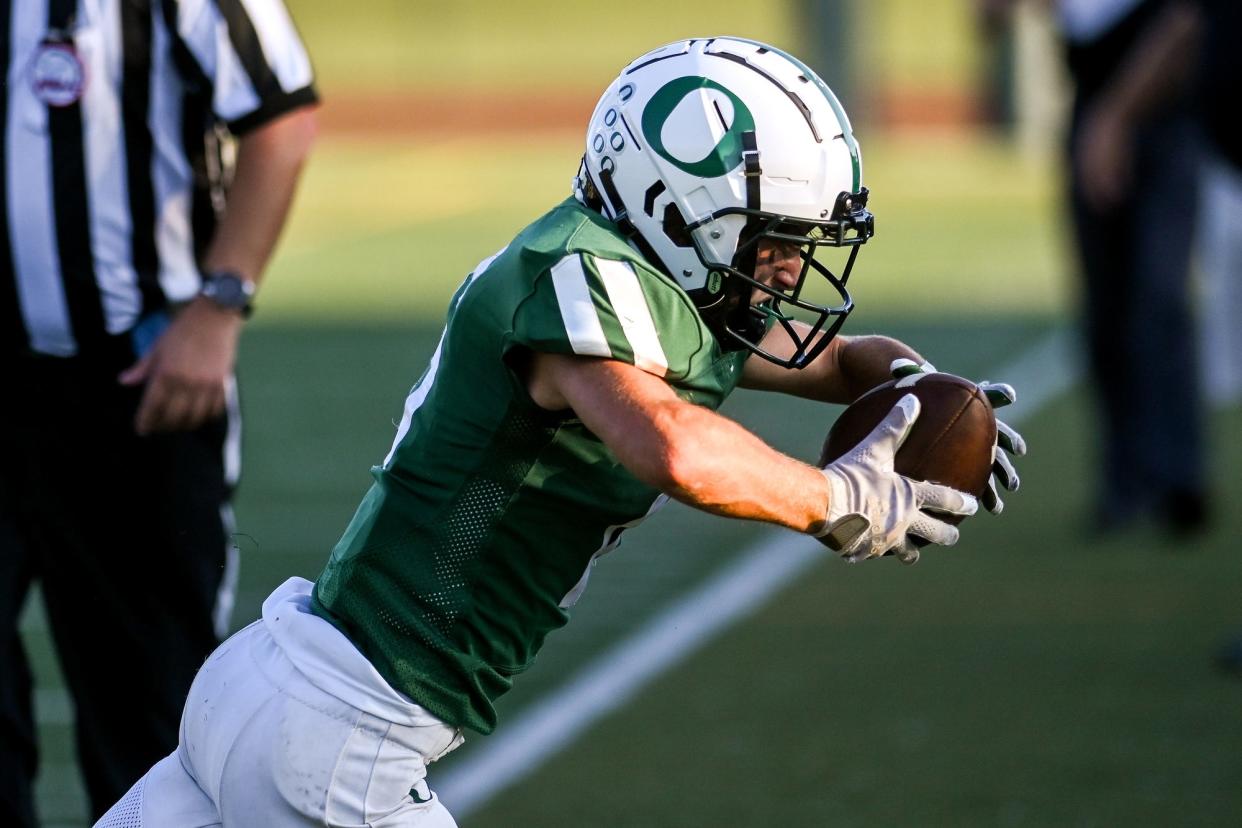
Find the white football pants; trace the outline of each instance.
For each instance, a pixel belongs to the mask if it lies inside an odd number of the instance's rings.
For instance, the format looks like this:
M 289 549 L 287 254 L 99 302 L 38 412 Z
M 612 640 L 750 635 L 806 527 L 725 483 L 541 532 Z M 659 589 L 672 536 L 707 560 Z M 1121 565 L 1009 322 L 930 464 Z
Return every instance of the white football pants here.
M 311 582 L 295 577 L 279 587 L 263 604 L 263 618 L 227 639 L 207 660 L 194 681 L 182 715 L 179 748 L 154 766 L 97 824 L 96 828 L 193 828 L 212 826 L 369 826 L 383 828 L 455 828 L 456 822 L 426 785 L 426 766 L 462 743 L 461 733 L 394 691 L 341 633 L 308 610 Z

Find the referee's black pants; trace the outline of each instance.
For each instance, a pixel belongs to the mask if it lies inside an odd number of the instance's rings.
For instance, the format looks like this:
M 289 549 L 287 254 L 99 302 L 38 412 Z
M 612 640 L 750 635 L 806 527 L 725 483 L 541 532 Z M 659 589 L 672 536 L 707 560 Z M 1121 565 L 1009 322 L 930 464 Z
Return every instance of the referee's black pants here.
M 38 763 L 31 674 L 18 632 L 18 619 L 31 585 L 37 581 L 75 712 L 75 741 L 93 820 L 107 810 L 150 766 L 177 747 L 180 711 L 196 670 L 218 642 L 220 602 L 231 606 L 234 567 L 226 527 L 230 486 L 226 480 L 226 442 L 235 450 L 237 410 L 192 432 L 138 437 L 131 426 L 142 390 L 120 387 L 115 376 L 133 360 L 126 341 L 118 339 L 93 358 L 22 357 L 4 380 L 9 390 L 0 406 L 0 817 L 3 826 L 35 825 L 32 785 Z
M 1133 138 L 1132 191 L 1116 209 L 1101 213 L 1088 205 L 1077 176 L 1072 176 L 1070 191 L 1075 243 L 1083 276 L 1084 326 L 1089 368 L 1099 410 L 1097 505 L 1098 519 L 1124 521 L 1151 510 L 1158 519 L 1180 499 L 1206 496 L 1206 421 L 1199 382 L 1200 370 L 1190 276 L 1201 158 L 1198 128 L 1188 113 L 1176 110 L 1142 127 Z M 1071 134 L 1073 148 L 1089 101 L 1080 101 L 1075 108 Z

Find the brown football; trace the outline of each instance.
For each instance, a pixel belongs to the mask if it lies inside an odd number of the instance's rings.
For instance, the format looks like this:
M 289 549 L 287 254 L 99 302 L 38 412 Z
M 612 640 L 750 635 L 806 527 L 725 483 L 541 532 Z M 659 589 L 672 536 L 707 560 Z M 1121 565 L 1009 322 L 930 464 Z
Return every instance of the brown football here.
M 975 383 L 950 374 L 930 373 L 887 382 L 869 391 L 847 407 L 832 426 L 823 447 L 820 462 L 821 467 L 837 459 L 863 440 L 905 394 L 912 393 L 921 401 L 921 413 L 895 457 L 895 470 L 909 477 L 950 486 L 978 497 L 984 492 L 991 472 L 993 447 L 996 441 L 997 431 L 995 416 L 991 405 Z M 947 516 L 949 523 L 960 523 L 961 517 Z

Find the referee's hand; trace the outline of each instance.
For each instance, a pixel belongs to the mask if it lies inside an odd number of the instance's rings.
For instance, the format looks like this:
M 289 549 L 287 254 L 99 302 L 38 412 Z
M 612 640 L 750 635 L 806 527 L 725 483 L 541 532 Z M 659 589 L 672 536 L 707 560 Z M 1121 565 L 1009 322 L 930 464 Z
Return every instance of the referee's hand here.
M 120 383 L 129 386 L 146 385 L 133 424 L 139 436 L 168 431 L 191 430 L 212 418 L 220 416 L 224 412 L 226 382 L 232 375 L 243 318 L 237 312 L 219 307 L 204 297 L 197 297 L 181 310 L 147 353 L 118 377 Z

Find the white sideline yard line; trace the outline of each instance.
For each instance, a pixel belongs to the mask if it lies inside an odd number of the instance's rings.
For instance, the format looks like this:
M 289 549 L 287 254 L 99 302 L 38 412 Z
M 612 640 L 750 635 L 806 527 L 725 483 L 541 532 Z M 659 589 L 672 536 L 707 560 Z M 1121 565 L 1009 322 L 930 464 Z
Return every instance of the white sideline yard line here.
M 784 532 L 770 536 L 736 561 L 647 622 L 629 637 L 587 664 L 565 684 L 509 722 L 476 753 L 433 779 L 433 788 L 456 818 L 464 818 L 567 746 L 596 721 L 625 704 L 644 687 L 728 627 L 760 608 L 769 598 L 826 555 L 825 548 L 800 535 Z M 1014 361 L 996 369 L 994 377 L 1019 389 L 1019 401 L 1004 411 L 1005 421 L 1016 426 L 1073 386 L 1081 371 L 1069 333 L 1058 329 L 1029 348 Z
M 822 557 L 826 548 L 797 534 L 783 533 L 772 538 L 644 624 L 629 637 L 587 664 L 568 682 L 503 726 L 477 753 L 432 779 L 434 789 L 455 817 L 462 819 L 565 747 L 593 723 L 625 704 L 648 684 L 738 620 L 758 609 L 765 600 Z

